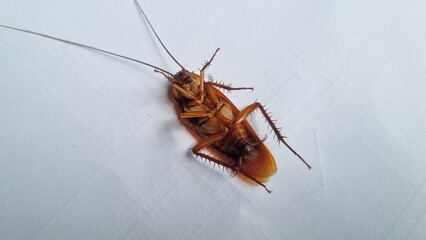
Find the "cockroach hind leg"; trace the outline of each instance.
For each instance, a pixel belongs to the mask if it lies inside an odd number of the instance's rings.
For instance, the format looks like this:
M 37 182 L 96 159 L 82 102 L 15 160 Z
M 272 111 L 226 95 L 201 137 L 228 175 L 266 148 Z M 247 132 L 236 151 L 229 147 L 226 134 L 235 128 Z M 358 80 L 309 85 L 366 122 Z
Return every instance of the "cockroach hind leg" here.
M 193 154 L 194 154 L 198 157 L 200 157 L 205 160 L 208 161 L 210 162 L 208 163 L 218 164 L 216 165 L 221 166 L 230 170 L 234 172 L 236 172 L 235 166 L 234 168 L 231 164 L 222 161 L 207 154 L 198 151 L 194 151 L 193 149 Z
M 281 129 L 276 127 L 276 120 L 272 120 L 270 113 L 268 113 L 264 106 L 257 102 L 254 104 L 258 105 L 256 107 L 260 109 L 263 115 L 271 127 L 277 138 L 280 142 L 281 142 L 294 154 L 310 169 L 312 168 L 305 160 L 305 159 L 298 154 L 284 139 L 286 138 L 281 134 L 280 130 Z
M 235 167 L 231 164 L 229 163 L 216 158 L 209 155 L 201 152 L 201 150 L 221 140 L 228 131 L 226 127 L 223 132 L 214 134 L 203 140 L 202 140 L 195 145 L 192 149 L 193 154 L 208 160 L 213 163 L 215 163 L 221 166 L 223 166 L 232 170 L 235 170 Z
M 251 104 L 242 110 L 240 112 L 237 116 L 235 120 L 235 124 L 244 120 L 253 112 L 257 109 L 260 109 L 261 112 L 265 118 L 278 140 L 281 142 L 294 154 L 310 169 L 313 168 L 291 147 L 284 139 L 286 138 L 281 134 L 280 129 L 276 127 L 276 121 L 272 119 L 270 113 L 268 113 L 266 108 L 263 105 L 256 101 L 252 104 Z

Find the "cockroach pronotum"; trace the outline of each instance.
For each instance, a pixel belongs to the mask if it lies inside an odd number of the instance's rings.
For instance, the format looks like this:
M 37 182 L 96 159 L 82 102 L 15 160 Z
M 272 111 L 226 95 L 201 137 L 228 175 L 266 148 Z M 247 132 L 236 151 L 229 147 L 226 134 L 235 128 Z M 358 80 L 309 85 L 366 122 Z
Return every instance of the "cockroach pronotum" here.
M 165 46 L 147 17 L 138 1 L 134 0 L 136 5 L 158 41 L 167 53 L 181 69 L 175 74 L 149 63 L 115 53 L 90 46 L 32 31 L 9 26 L 1 25 L 1 27 L 36 35 L 103 53 L 138 63 L 153 68 L 155 72 L 162 74 L 171 85 L 171 97 L 175 103 L 175 107 L 179 120 L 188 130 L 198 142 L 192 149 L 193 154 L 206 160 L 230 170 L 244 180 L 261 185 L 266 191 L 271 192 L 264 183 L 276 173 L 277 169 L 274 157 L 264 143 L 264 139 L 260 139 L 246 118 L 257 109 L 262 113 L 278 140 L 282 143 L 302 161 L 310 169 L 310 165 L 291 147 L 287 143 L 264 106 L 257 101 L 240 110 L 218 89 L 229 91 L 238 90 L 253 90 L 253 88 L 240 87 L 236 88 L 220 83 L 212 81 L 205 81 L 205 71 L 209 66 L 220 49 L 216 50 L 210 59 L 204 63 L 198 74 L 187 70 L 175 58 Z

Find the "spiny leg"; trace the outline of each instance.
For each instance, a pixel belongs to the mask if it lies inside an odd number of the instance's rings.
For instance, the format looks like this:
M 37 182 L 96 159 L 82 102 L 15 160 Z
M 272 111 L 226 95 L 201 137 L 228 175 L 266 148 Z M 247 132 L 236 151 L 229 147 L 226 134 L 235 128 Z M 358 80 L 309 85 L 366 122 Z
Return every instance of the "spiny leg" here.
M 221 140 L 227 132 L 227 128 L 224 128 L 226 129 L 222 132 L 217 133 L 212 135 L 205 139 L 200 141 L 192 148 L 192 152 L 196 155 L 206 159 L 212 162 L 232 170 L 233 171 L 237 170 L 236 169 L 232 164 L 224 161 L 222 161 L 209 155 L 200 152 L 203 148 L 207 147 Z
M 205 85 L 204 77 L 204 73 L 206 68 L 210 65 L 217 53 L 220 49 L 221 48 L 217 48 L 213 55 L 212 56 L 209 61 L 206 61 L 202 68 L 200 70 L 200 78 L 201 80 L 199 89 L 200 93 L 203 93 L 204 91 L 204 83 Z
M 213 78 L 209 77 L 209 84 L 210 84 L 216 87 L 227 90 L 227 91 L 238 90 L 252 90 L 253 92 L 254 88 L 250 87 L 231 87 L 231 86 L 229 83 L 228 85 L 212 81 L 212 79 Z
M 217 48 L 214 53 L 210 59 L 211 60 L 206 61 L 202 68 L 200 70 L 201 72 L 205 72 L 204 71 L 211 63 L 219 50 L 222 50 L 219 48 Z
M 248 174 L 246 174 L 238 170 L 233 166 L 232 165 L 225 162 L 219 160 L 213 157 L 203 153 L 199 152 L 195 152 L 193 151 L 194 154 L 201 157 L 206 159 L 217 164 L 232 170 L 233 171 L 241 174 L 253 181 L 261 186 L 269 193 L 273 192 L 272 191 L 266 187 L 266 185 L 260 182 L 250 175 Z
M 246 119 L 250 114 L 258 108 L 259 108 L 268 123 L 277 137 L 277 139 L 281 142 L 294 154 L 311 170 L 311 166 L 284 140 L 284 136 L 280 133 L 279 129 L 275 126 L 275 121 L 271 119 L 270 115 L 266 112 L 265 108 L 258 102 L 256 102 L 241 110 L 239 113 L 236 117 L 234 123 L 236 124 L 240 123 Z
M 209 155 L 200 152 L 202 149 L 219 141 L 220 141 L 227 132 L 227 129 L 225 128 L 224 132 L 219 132 L 221 133 L 214 134 L 203 140 L 199 142 L 193 147 L 192 151 L 195 155 L 206 159 L 221 166 L 225 167 L 235 172 L 243 174 L 243 175 L 265 188 L 265 189 L 269 194 L 272 191 L 268 189 L 265 184 L 262 183 L 250 175 L 239 170 L 232 164 L 218 159 Z

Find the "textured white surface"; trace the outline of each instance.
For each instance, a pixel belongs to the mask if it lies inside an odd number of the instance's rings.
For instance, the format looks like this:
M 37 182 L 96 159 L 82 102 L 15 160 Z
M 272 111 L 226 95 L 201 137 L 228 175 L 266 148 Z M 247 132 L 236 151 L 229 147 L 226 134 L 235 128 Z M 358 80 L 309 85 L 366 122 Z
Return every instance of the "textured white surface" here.
M 194 158 L 188 150 L 196 143 L 178 122 L 168 97 L 168 85 L 161 75 L 153 73 L 151 69 L 65 44 L 0 28 L 0 239 L 340 239 L 426 239 L 426 146 L 424 142 L 426 135 L 426 2 L 396 0 L 342 1 L 338 0 L 230 1 L 145 1 L 141 3 L 166 45 L 187 68 L 196 70 L 218 47 L 222 48 L 209 71 L 215 78 L 237 86 L 254 86 L 255 92 L 234 92 L 229 97 L 241 108 L 257 99 L 269 107 L 291 144 L 314 166 L 309 172 L 295 156 L 269 138 L 266 142 L 276 157 L 279 172 L 267 183 L 274 193 L 268 194 L 260 187 L 250 186 Z M 0 23 L 50 34 L 138 58 L 174 71 L 178 70 L 155 41 L 131 0 L 17 1 L 0 0 Z M 261 137 L 268 132 L 257 114 L 253 119 Z

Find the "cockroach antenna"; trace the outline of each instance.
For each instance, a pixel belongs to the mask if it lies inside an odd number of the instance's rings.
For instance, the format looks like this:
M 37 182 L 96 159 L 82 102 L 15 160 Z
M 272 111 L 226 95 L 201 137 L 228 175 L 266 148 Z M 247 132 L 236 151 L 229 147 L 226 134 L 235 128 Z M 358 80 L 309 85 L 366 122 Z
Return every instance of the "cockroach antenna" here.
M 64 39 L 45 34 L 36 32 L 29 30 L 3 25 L 0 24 L 0 27 L 6 28 L 21 32 L 27 33 L 54 40 L 62 42 L 84 48 L 103 53 L 109 55 L 124 59 L 130 61 L 138 63 L 152 68 L 162 72 L 171 76 L 173 76 L 173 74 L 161 68 L 143 61 L 112 52 L 88 45 L 79 43 Z
M 145 19 L 149 26 L 152 31 L 156 37 L 158 41 L 159 41 L 163 48 L 174 61 L 177 65 L 179 65 L 183 72 L 185 69 L 185 67 L 178 62 L 163 43 L 159 36 L 155 30 L 147 16 L 143 10 L 141 6 L 137 0 L 134 0 L 134 1 L 142 15 L 144 19 Z

